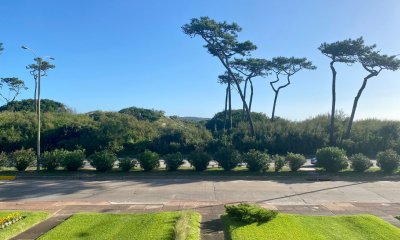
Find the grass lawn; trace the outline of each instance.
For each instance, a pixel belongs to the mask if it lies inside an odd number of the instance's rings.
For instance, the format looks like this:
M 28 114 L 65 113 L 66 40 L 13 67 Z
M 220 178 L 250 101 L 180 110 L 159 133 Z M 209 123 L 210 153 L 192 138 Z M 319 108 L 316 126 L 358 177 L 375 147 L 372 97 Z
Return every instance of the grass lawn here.
M 17 212 L 21 213 L 22 216 L 25 216 L 25 218 L 5 228 L 0 230 L 0 239 L 9 239 L 21 233 L 36 224 L 44 220 L 48 217 L 48 213 L 44 212 L 34 212 L 17 211 Z M 14 211 L 0 211 L 0 217 L 3 217 Z
M 341 239 L 362 240 L 389 240 L 400 239 L 400 229 L 388 223 L 377 217 L 370 215 L 336 216 L 309 216 L 289 214 L 278 214 L 277 217 L 269 222 L 261 224 L 254 223 L 248 225 L 231 220 L 228 216 L 222 216 L 227 230 L 233 240 L 322 240 L 337 240 Z
M 82 213 L 76 214 L 58 226 L 39 238 L 40 240 L 73 239 L 94 239 L 98 240 L 105 239 L 121 239 L 144 240 L 150 239 L 159 240 L 174 240 L 176 235 L 182 236 L 186 239 L 195 240 L 200 240 L 200 229 L 199 231 L 200 215 L 197 213 L 189 212 L 163 212 L 161 213 L 133 214 L 112 214 L 90 213 Z M 182 220 L 186 224 L 182 224 Z

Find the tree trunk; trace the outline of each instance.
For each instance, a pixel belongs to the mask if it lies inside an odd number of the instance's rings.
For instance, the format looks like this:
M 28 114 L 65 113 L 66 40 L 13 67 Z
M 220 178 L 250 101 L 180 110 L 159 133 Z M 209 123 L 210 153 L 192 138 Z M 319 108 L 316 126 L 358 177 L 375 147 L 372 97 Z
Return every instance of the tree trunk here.
M 246 100 L 240 87 L 240 85 L 236 78 L 235 78 L 233 73 L 229 66 L 226 64 L 228 64 L 228 60 L 226 63 L 224 60 L 221 56 L 218 56 L 219 59 L 224 66 L 227 71 L 228 71 L 228 75 L 230 76 L 230 79 L 233 79 L 237 88 L 238 91 L 241 99 L 244 105 L 247 115 L 249 122 L 251 134 L 253 137 L 255 134 L 254 126 L 251 114 L 248 107 Z
M 229 92 L 229 133 L 231 133 L 232 127 L 233 124 L 231 123 L 233 122 L 232 119 L 232 111 L 231 96 L 231 87 L 229 82 L 229 90 L 228 88 Z
M 249 111 L 251 112 L 252 103 L 253 97 L 253 90 L 254 92 L 252 81 L 250 80 L 249 79 L 250 83 L 250 90 L 251 90 L 250 94 L 249 107 Z
M 334 133 L 335 128 L 334 124 L 335 118 L 335 112 L 336 96 L 336 92 L 335 88 L 336 84 L 336 75 L 337 73 L 334 67 L 335 60 L 334 62 L 334 60 L 330 62 L 330 66 L 332 73 L 332 106 L 331 110 L 330 127 L 329 139 L 330 145 L 334 145 L 335 144 Z
M 274 100 L 272 113 L 271 117 L 271 121 L 275 121 L 274 120 L 275 111 L 277 99 L 279 92 L 280 89 L 278 88 L 279 89 L 275 91 L 274 90 L 275 94 Z
M 227 113 L 228 97 L 228 86 L 226 89 L 225 103 L 224 116 L 224 123 L 223 127 L 224 131 L 226 129 Z
M 360 98 L 362 93 L 366 86 L 368 79 L 373 77 L 378 75 L 377 74 L 377 73 L 372 72 L 367 76 L 364 79 L 363 83 L 356 96 L 354 100 L 354 101 L 351 114 L 348 125 L 346 130 L 345 137 L 346 139 L 350 138 L 350 135 L 352 126 L 354 119 L 355 113 L 359 99 Z
M 244 98 L 246 99 L 247 86 L 248 80 L 248 79 L 245 80 L 244 91 Z M 243 103 L 242 114 L 242 120 L 245 120 L 245 107 Z

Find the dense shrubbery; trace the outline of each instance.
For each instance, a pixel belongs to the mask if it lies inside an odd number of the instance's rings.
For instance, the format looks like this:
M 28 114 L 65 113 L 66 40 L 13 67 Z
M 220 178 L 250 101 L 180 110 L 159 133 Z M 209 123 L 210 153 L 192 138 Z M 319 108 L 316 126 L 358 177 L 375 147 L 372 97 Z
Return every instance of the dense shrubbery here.
M 296 171 L 302 167 L 306 162 L 306 160 L 304 156 L 300 154 L 288 153 L 286 156 L 285 161 L 288 162 L 289 166 L 291 170 L 292 171 Z
M 373 165 L 369 158 L 367 157 L 363 154 L 359 153 L 360 154 L 355 154 L 350 157 L 351 167 L 353 170 L 359 172 L 363 172 L 370 168 Z
M 89 161 L 92 166 L 96 168 L 97 171 L 103 172 L 112 170 L 113 167 L 116 161 L 118 160 L 116 154 L 108 150 L 102 150 L 104 151 L 96 152 L 89 156 Z
M 345 150 L 335 147 L 327 147 L 317 150 L 316 154 L 317 162 L 317 167 L 320 167 L 324 169 L 328 172 L 338 172 L 347 168 L 348 166 L 348 161 Z
M 22 150 L 17 150 L 10 154 L 9 156 L 11 164 L 19 171 L 23 171 L 27 169 L 28 167 L 33 165 L 35 163 L 36 159 L 35 152 L 34 153 L 33 149 L 20 149 Z
M 225 171 L 229 171 L 236 167 L 239 164 L 240 160 L 240 155 L 238 151 L 230 147 L 222 147 L 214 154 L 214 158 Z
M 64 156 L 61 162 L 61 166 L 65 168 L 66 170 L 71 171 L 76 171 L 80 168 L 83 167 L 85 158 L 86 157 L 85 152 L 84 150 L 78 149 L 79 150 L 70 151 L 66 151 L 64 152 Z
M 9 164 L 7 164 L 8 160 L 7 162 L 8 159 L 7 154 L 4 152 L 0 152 L 0 168 L 5 167 Z
M 225 209 L 228 216 L 234 220 L 239 221 L 246 223 L 253 223 L 257 222 L 260 223 L 267 222 L 271 220 L 277 216 L 278 212 L 266 209 L 263 208 L 256 205 L 241 203 L 242 204 L 234 205 L 225 205 Z
M 386 172 L 391 173 L 397 170 L 399 166 L 400 160 L 400 156 L 394 150 L 390 149 L 388 149 L 388 150 L 380 152 L 377 155 L 377 161 L 378 165 L 382 170 Z
M 250 171 L 259 172 L 264 172 L 268 170 L 270 163 L 270 159 L 268 154 L 264 152 L 258 151 L 254 149 L 251 149 L 251 150 L 243 155 L 244 160 L 247 164 L 247 166 Z
M 283 156 L 278 155 L 274 155 L 272 158 L 274 162 L 274 171 L 277 172 L 281 171 L 286 164 L 285 157 Z
M 119 165 L 118 165 L 121 170 L 121 171 L 128 172 L 132 169 L 133 169 L 136 163 L 136 161 L 128 157 L 126 157 L 119 160 Z
M 189 162 L 192 164 L 196 171 L 203 171 L 207 169 L 208 165 L 211 160 L 211 158 L 206 152 L 197 150 L 191 153 L 188 158 Z
M 179 152 L 176 153 L 168 154 L 164 156 L 164 161 L 166 165 L 166 169 L 169 171 L 173 171 L 177 170 L 184 162 L 183 155 Z
M 159 155 L 156 153 L 149 150 L 145 150 L 143 153 L 139 154 L 138 159 L 139 162 L 141 167 L 145 171 L 150 171 L 159 167 Z
M 271 122 L 269 118 L 263 114 L 257 113 L 252 113 L 256 134 L 252 137 L 247 123 L 243 122 L 242 110 L 233 110 L 233 127 L 230 134 L 223 130 L 224 116 L 223 112 L 218 113 L 211 119 L 202 123 L 183 121 L 178 118 L 166 118 L 161 111 L 135 108 L 130 108 L 115 112 L 105 112 L 97 111 L 85 114 L 74 114 L 62 104 L 45 100 L 42 106 L 46 108 L 43 115 L 42 140 L 42 151 L 51 152 L 55 149 L 64 149 L 69 152 L 78 149 L 83 149 L 88 155 L 105 150 L 110 150 L 121 156 L 135 156 L 146 149 L 156 152 L 162 156 L 179 152 L 185 155 L 189 154 L 196 149 L 204 149 L 212 156 L 224 146 L 231 146 L 241 154 L 246 153 L 253 149 L 263 152 L 267 151 L 271 154 L 285 154 L 290 151 L 307 155 L 312 155 L 319 149 L 328 145 L 329 116 L 325 115 L 296 122 L 278 118 Z M 342 115 L 337 114 L 335 134 L 336 145 L 346 150 L 348 154 L 361 153 L 371 158 L 375 158 L 376 154 L 389 148 L 400 153 L 400 122 L 391 121 L 369 120 L 358 121 L 353 124 L 352 133 L 350 139 L 342 139 L 341 135 L 348 119 Z M 36 148 L 36 121 L 33 100 L 24 100 L 2 108 L 0 115 L 0 149 L 8 154 L 20 149 Z M 276 163 L 276 170 L 283 166 L 283 162 L 280 158 Z M 57 161 L 52 161 L 53 166 L 43 162 L 50 169 L 58 165 Z M 14 111 L 9 111 L 11 106 Z
M 58 168 L 63 160 L 67 152 L 65 150 L 61 149 L 56 149 L 54 150 L 49 152 L 47 151 L 43 153 L 43 156 L 41 160 L 42 166 L 48 170 L 54 170 Z

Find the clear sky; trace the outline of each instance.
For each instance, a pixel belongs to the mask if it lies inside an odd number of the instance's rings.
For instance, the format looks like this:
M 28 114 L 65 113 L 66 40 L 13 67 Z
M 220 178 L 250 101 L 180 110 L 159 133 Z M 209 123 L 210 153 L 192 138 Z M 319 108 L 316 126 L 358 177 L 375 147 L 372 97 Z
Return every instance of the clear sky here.
M 220 63 L 203 48 L 201 39 L 192 39 L 182 33 L 181 26 L 195 17 L 208 16 L 219 21 L 236 21 L 243 29 L 239 36 L 240 40 L 250 40 L 259 47 L 252 56 L 267 58 L 278 56 L 308 57 L 319 69 L 313 71 L 303 71 L 293 76 L 293 84 L 281 91 L 275 115 L 295 120 L 299 120 L 331 111 L 331 75 L 328 58 L 322 55 L 317 49 L 322 42 L 330 42 L 363 36 L 367 44 L 376 43 L 383 53 L 400 55 L 400 0 L 230 0 L 136 0 L 66 0 L 62 1 L 46 0 L 0 0 L 0 40 L 6 49 L 0 57 L 0 77 L 16 76 L 26 81 L 29 88 L 20 98 L 33 98 L 33 79 L 24 67 L 33 61 L 30 53 L 21 49 L 20 45 L 26 45 L 35 50 L 38 55 L 50 55 L 56 58 L 55 67 L 42 82 L 42 97 L 62 102 L 79 112 L 98 110 L 119 110 L 126 107 L 133 106 L 163 110 L 169 115 L 211 117 L 224 107 L 225 88 L 217 83 L 217 76 L 225 71 Z M 400 72 L 384 71 L 376 78 L 370 80 L 359 103 L 355 119 L 365 118 L 400 119 Z M 338 65 L 337 100 L 337 109 L 349 115 L 354 98 L 366 73 L 360 66 Z M 268 82 L 273 77 L 255 79 L 254 111 L 271 114 L 273 94 Z M 232 103 L 236 109 L 240 107 L 240 100 L 236 93 Z

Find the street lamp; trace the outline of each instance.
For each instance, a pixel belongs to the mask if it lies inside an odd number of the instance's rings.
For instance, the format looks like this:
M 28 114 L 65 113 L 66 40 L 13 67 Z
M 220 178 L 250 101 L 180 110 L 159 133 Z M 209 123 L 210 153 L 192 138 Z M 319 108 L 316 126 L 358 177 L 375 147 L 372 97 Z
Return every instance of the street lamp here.
M 55 59 L 49 56 L 39 57 L 37 57 L 36 53 L 31 49 L 25 46 L 21 46 L 22 49 L 30 51 L 34 56 L 37 63 L 38 68 L 37 81 L 35 84 L 36 86 L 37 92 L 35 92 L 36 104 L 37 125 L 37 163 L 36 167 L 38 172 L 40 169 L 40 147 L 41 127 L 41 114 L 40 105 L 41 107 L 40 100 L 40 88 L 41 76 L 42 66 L 43 60 L 48 59 L 55 60 Z M 33 73 L 34 77 L 36 76 Z

